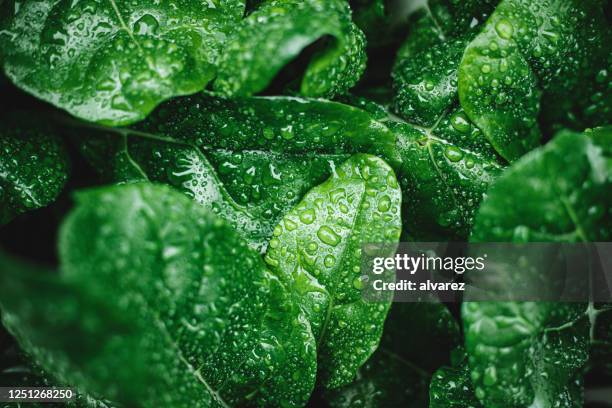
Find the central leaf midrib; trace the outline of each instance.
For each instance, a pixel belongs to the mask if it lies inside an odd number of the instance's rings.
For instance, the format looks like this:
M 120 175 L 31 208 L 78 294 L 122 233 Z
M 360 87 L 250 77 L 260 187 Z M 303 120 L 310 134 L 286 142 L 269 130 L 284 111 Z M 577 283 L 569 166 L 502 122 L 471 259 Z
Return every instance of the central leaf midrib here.
M 338 285 L 338 281 L 340 278 L 341 273 L 334 273 L 334 277 L 332 280 L 332 290 L 328 290 L 330 297 L 330 304 L 320 332 L 320 337 L 317 342 L 317 349 L 318 349 L 326 334 L 328 325 L 332 315 L 335 304 L 335 296 Z M 362 179 L 362 183 L 364 188 L 363 192 L 360 196 L 355 217 L 353 217 L 349 235 L 354 231 L 357 219 L 361 213 L 363 204 L 366 197 L 367 181 Z M 344 265 L 344 261 L 348 251 L 344 251 L 340 258 L 340 262 L 336 262 L 338 266 Z M 347 236 L 345 250 L 350 243 L 350 240 Z M 335 268 L 336 271 L 339 268 Z
M 179 359 L 188 369 L 192 373 L 196 380 L 202 384 L 210 394 L 212 398 L 218 402 L 223 408 L 231 408 L 223 399 L 216 390 L 212 388 L 205 378 L 203 378 L 199 370 L 194 367 L 185 357 L 180 347 L 171 334 L 165 322 L 164 321 L 150 304 L 145 296 L 141 295 L 141 297 L 146 307 L 150 312 L 163 335 L 174 349 L 176 352 Z M 159 242 L 163 242 L 161 238 L 160 229 L 155 220 L 145 211 L 140 210 L 143 216 L 149 220 L 149 223 L 153 228 L 157 237 Z M 151 214 L 156 213 L 148 204 L 144 198 L 139 194 L 139 205 L 144 206 Z M 163 256 L 159 252 L 158 257 L 163 264 Z M 165 287 L 165 282 L 161 280 L 162 283 Z

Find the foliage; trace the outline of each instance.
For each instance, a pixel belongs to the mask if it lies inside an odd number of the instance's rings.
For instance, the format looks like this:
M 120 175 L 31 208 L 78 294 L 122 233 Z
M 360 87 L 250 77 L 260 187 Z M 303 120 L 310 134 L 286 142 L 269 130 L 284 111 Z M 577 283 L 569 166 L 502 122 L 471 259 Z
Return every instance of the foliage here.
M 0 317 L 8 333 L 0 330 L 0 385 L 71 386 L 80 392 L 75 407 L 388 407 L 581 407 L 596 375 L 608 381 L 612 372 L 612 305 L 597 303 L 513 302 L 393 303 L 389 295 L 372 303 L 363 298 L 362 248 L 368 243 L 386 243 L 390 254 L 398 241 L 525 242 L 606 242 L 612 240 L 612 131 L 610 127 L 612 34 L 609 3 L 601 0 L 433 0 L 417 2 L 374 0 L 232 0 L 116 1 L 0 0 L 0 247 Z

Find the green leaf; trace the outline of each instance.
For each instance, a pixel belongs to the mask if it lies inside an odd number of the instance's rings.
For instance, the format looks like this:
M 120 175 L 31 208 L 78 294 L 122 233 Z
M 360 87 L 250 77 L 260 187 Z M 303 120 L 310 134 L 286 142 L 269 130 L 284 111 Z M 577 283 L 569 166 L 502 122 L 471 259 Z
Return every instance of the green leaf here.
M 427 392 L 429 380 L 434 370 L 440 366 L 449 362 L 451 350 L 459 344 L 460 336 L 458 324 L 443 304 L 426 302 L 422 303 L 394 303 L 386 321 L 380 347 L 359 371 L 357 378 L 354 382 L 337 390 L 327 392 L 325 396 L 332 408 L 362 407 L 366 408 L 389 407 L 407 407 L 414 408 L 427 406 L 428 397 Z
M 61 275 L 28 272 L 3 259 L 0 290 L 0 300 L 5 324 L 18 339 L 21 346 L 34 356 L 46 371 L 56 376 L 60 381 L 132 406 L 170 406 L 223 407 L 241 405 L 266 406 L 304 406 L 314 384 L 316 365 L 316 344 L 309 327 L 280 281 L 266 269 L 258 254 L 250 250 L 231 228 L 185 196 L 167 187 L 141 183 L 95 189 L 78 194 L 78 204 L 65 221 L 60 234 Z
M 594 332 L 591 326 L 600 316 L 605 317 L 607 308 L 601 309 L 592 304 L 536 302 L 485 302 L 464 304 L 462 312 L 469 363 L 477 397 L 487 406 L 495 407 L 552 406 L 582 406 L 581 388 L 576 377 L 581 371 L 587 360 Z M 527 155 L 512 166 L 494 183 L 480 209 L 472 236 L 474 242 L 524 242 L 553 241 L 564 242 L 609 241 L 612 229 L 610 192 L 612 185 L 612 133 L 610 127 L 580 134 L 567 131 L 560 134 L 548 145 Z
M 492 10 L 496 1 L 472 1 L 453 2 L 441 0 L 442 1 L 432 1 L 414 14 L 411 20 L 411 31 L 399 51 L 392 74 L 395 94 L 393 110 L 408 121 L 423 126 L 432 126 L 440 116 L 449 111 L 458 102 L 457 85 L 457 69 L 465 47 L 474 35 L 475 26 L 486 19 Z
M 53 202 L 61 192 L 68 177 L 68 158 L 61 140 L 57 138 L 55 130 L 47 124 L 34 121 L 30 114 L 23 112 L 14 112 L 4 115 L 0 123 L 0 225 L 8 222 L 16 216 L 29 211 L 46 206 Z
M 611 31 L 603 11 L 603 3 L 597 0 L 532 2 L 527 0 L 504 0 L 499 4 L 478 35 L 466 48 L 459 69 L 458 80 L 460 101 L 469 116 L 484 133 L 499 153 L 509 161 L 515 160 L 538 145 L 541 136 L 537 123 L 542 93 L 550 88 L 556 92 L 563 88 L 562 96 L 573 98 L 572 92 L 583 84 L 583 68 L 592 64 L 592 58 L 601 60 L 603 46 L 610 53 L 609 43 L 604 45 L 604 36 Z M 603 60 L 602 70 L 606 66 Z
M 478 408 L 482 406 L 475 396 L 469 373 L 470 372 L 466 361 L 460 365 L 455 367 L 443 367 L 436 371 L 432 378 L 429 390 L 430 399 L 429 400 L 429 408 Z
M 216 90 L 226 96 L 249 96 L 265 90 L 279 72 L 284 67 L 308 47 L 316 43 L 315 50 L 303 73 L 303 77 L 299 79 L 299 93 L 305 96 L 316 97 L 321 96 L 330 97 L 344 92 L 355 85 L 365 68 L 365 39 L 363 34 L 351 20 L 351 14 L 348 4 L 343 0 L 273 0 L 265 2 L 239 25 L 226 47 L 219 65 L 219 74 L 214 85 Z
M 88 132 L 98 136 L 94 138 L 81 137 L 86 155 L 95 166 L 116 181 L 142 179 L 171 184 L 191 196 L 198 202 L 230 221 L 253 247 L 265 249 L 274 227 L 288 210 L 298 203 L 307 191 L 325 180 L 351 153 L 363 151 L 379 154 L 391 160 L 398 161 L 393 133 L 365 112 L 339 103 L 291 98 L 252 98 L 229 100 L 194 96 L 166 103 L 143 123 L 132 129 L 78 129 L 79 133 Z
M 0 15 L 0 60 L 8 77 L 20 88 L 81 118 L 110 125 L 123 125 L 141 120 L 161 102 L 172 97 L 201 91 L 214 76 L 221 45 L 228 32 L 238 21 L 244 11 L 244 1 L 232 0 L 212 3 L 193 0 L 182 0 L 172 3 L 150 1 L 138 2 L 88 0 L 74 3 L 56 0 L 25 2 L 12 0 L 3 6 Z
M 612 198 L 609 193 L 612 181 L 612 128 L 608 127 L 580 134 L 568 131 L 561 132 L 546 146 L 533 152 L 509 168 L 491 188 L 479 211 L 471 240 L 478 242 L 539 242 L 557 242 L 608 241 L 612 239 L 612 219 L 608 210 L 612 205 Z
M 350 382 L 355 376 L 357 370 L 377 348 L 391 299 L 381 302 L 366 302 L 361 295 L 361 246 L 366 243 L 397 242 L 401 231 L 400 205 L 401 193 L 392 169 L 380 159 L 370 155 L 356 155 L 335 169 L 329 180 L 311 190 L 295 208 L 286 214 L 275 229 L 265 259 L 272 270 L 292 292 L 294 300 L 308 319 L 317 341 L 319 372 L 319 383 L 328 388 L 336 388 Z

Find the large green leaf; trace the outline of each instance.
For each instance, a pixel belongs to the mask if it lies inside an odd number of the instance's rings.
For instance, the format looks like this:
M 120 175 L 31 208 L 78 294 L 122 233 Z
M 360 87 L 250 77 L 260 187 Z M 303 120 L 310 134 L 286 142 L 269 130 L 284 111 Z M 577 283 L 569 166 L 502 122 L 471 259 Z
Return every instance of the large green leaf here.
M 539 144 L 540 132 L 537 124 L 542 93 L 550 88 L 557 97 L 574 98 L 574 92 L 585 86 L 585 77 L 592 81 L 596 75 L 583 72 L 591 72 L 593 65 L 598 70 L 608 68 L 611 32 L 603 10 L 603 2 L 596 0 L 547 0 L 539 3 L 527 0 L 502 0 L 478 35 L 465 49 L 458 72 L 459 96 L 463 107 L 468 115 L 485 134 L 499 153 L 508 160 L 515 160 Z
M 347 386 L 326 393 L 325 396 L 331 407 L 338 408 L 360 407 L 364 408 L 395 407 L 419 408 L 428 406 L 428 384 L 433 372 L 441 365 L 449 363 L 451 350 L 459 344 L 460 336 L 458 324 L 443 304 L 425 302 L 423 303 L 397 303 L 393 304 L 386 322 L 380 346 L 376 352 L 360 370 L 355 381 Z
M 10 0 L 1 7 L 0 14 L 0 57 L 6 74 L 16 85 L 39 98 L 58 106 L 81 118 L 111 125 L 128 124 L 142 119 L 164 100 L 179 95 L 191 94 L 202 90 L 215 74 L 214 64 L 218 59 L 221 46 L 229 30 L 238 22 L 244 11 L 244 2 L 240 0 L 209 1 L 201 0 L 181 0 L 170 3 L 150 0 L 136 2 L 92 0 L 73 2 L 59 0 L 27 1 Z
M 612 128 L 608 127 L 586 132 L 582 134 L 566 131 L 559 133 L 551 143 L 527 156 L 508 169 L 491 188 L 479 211 L 471 239 L 477 242 L 497 241 L 502 242 L 535 242 L 539 241 L 550 242 L 608 241 L 612 239 L 612 215 L 608 212 L 612 205 L 612 197 L 609 193 L 612 181 Z
M 331 96 L 344 92 L 356 84 L 365 67 L 365 39 L 363 34 L 351 19 L 351 13 L 347 2 L 343 0 L 272 0 L 266 1 L 240 24 L 227 45 L 220 62 L 219 75 L 215 82 L 215 89 L 226 96 L 249 96 L 264 90 L 272 81 L 279 71 L 312 44 L 317 43 L 314 53 L 307 65 L 299 84 L 299 93 L 305 96 Z
M 319 380 L 325 387 L 334 388 L 347 384 L 354 378 L 357 370 L 377 348 L 391 299 L 381 302 L 367 302 L 361 295 L 361 245 L 368 243 L 397 242 L 401 232 L 401 219 L 400 214 L 401 192 L 392 169 L 380 159 L 370 155 L 356 155 L 333 170 L 333 175 L 324 183 L 311 190 L 296 207 L 285 215 L 274 231 L 265 259 L 271 269 L 292 292 L 295 304 L 299 305 L 308 319 L 317 341 L 319 369 Z
M 316 343 L 308 325 L 281 282 L 267 270 L 259 255 L 251 250 L 225 222 L 212 216 L 198 204 L 168 187 L 141 183 L 101 188 L 77 195 L 78 204 L 62 226 L 60 237 L 61 276 L 41 271 L 30 272 L 3 258 L 0 292 L 4 323 L 44 369 L 63 383 L 134 406 L 166 406 L 223 407 L 239 405 L 268 406 L 303 406 L 314 386 L 316 363 Z
M 16 216 L 31 210 L 46 206 L 53 202 L 60 193 L 68 177 L 68 158 L 61 140 L 57 138 L 56 131 L 48 124 L 37 122 L 28 114 L 23 111 L 4 114 L 0 121 L 0 224 L 4 224 Z
M 488 407 L 559 406 L 567 407 L 582 406 L 581 388 L 576 385 L 576 378 L 588 359 L 590 343 L 605 340 L 597 337 L 604 332 L 591 327 L 606 327 L 601 325 L 594 326 L 599 318 L 609 316 L 608 306 L 576 303 L 524 302 L 485 302 L 464 304 L 462 312 L 465 327 L 466 345 L 476 396 Z M 556 241 L 561 242 L 610 241 L 612 228 L 611 204 L 612 170 L 612 130 L 608 128 L 580 134 L 567 131 L 560 134 L 548 145 L 527 155 L 512 166 L 494 183 L 478 214 L 472 237 L 475 242 L 501 242 Z
M 117 181 L 144 179 L 174 185 L 231 222 L 254 247 L 264 249 L 275 225 L 288 210 L 299 202 L 306 192 L 326 179 L 335 167 L 348 158 L 350 153 L 361 151 L 375 153 L 397 162 L 394 135 L 382 124 L 373 120 L 366 112 L 339 103 L 291 98 L 253 98 L 229 100 L 196 96 L 176 100 L 164 105 L 147 120 L 133 129 L 115 129 L 101 128 L 99 133 L 83 129 L 77 131 L 104 135 L 93 138 L 79 135 L 84 145 L 84 151 L 94 165 Z
M 375 154 L 385 159 L 395 169 L 404 193 L 405 230 L 412 239 L 464 238 L 468 235 L 474 214 L 489 183 L 502 170 L 502 164 L 480 131 L 470 123 L 464 112 L 458 110 L 440 117 L 432 128 L 398 123 L 381 107 L 371 102 L 360 103 L 368 112 L 339 103 L 317 100 L 281 97 L 226 100 L 200 96 L 175 100 L 163 105 L 148 119 L 132 129 L 105 129 L 115 134 L 91 139 L 81 136 L 87 155 L 95 166 L 119 181 L 144 178 L 175 185 L 206 206 L 214 206 L 219 213 L 245 232 L 246 239 L 258 248 L 264 248 L 274 226 L 285 212 L 302 198 L 306 191 L 331 174 L 331 169 L 356 152 Z

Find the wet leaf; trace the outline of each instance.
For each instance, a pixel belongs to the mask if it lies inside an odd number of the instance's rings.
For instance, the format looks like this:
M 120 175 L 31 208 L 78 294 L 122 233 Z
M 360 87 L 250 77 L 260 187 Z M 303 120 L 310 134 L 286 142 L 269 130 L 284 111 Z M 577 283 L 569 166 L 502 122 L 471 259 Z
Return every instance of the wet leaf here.
M 220 2 L 205 2 L 193 0 L 180 0 L 172 3 L 151 1 L 138 2 L 89 0 L 76 2 L 53 0 L 26 2 L 12 0 L 3 6 L 0 15 L 0 60 L 8 77 L 20 88 L 81 118 L 110 125 L 123 125 L 141 120 L 161 102 L 171 97 L 200 92 L 215 75 L 214 65 L 219 57 L 220 47 L 229 31 L 240 19 L 244 10 L 244 1 L 232 0 Z
M 545 405 L 569 407 L 582 406 L 582 388 L 578 377 L 587 361 L 594 333 L 591 327 L 607 309 L 593 304 L 537 302 L 468 302 L 463 305 L 463 315 L 471 378 L 474 383 L 476 396 L 488 407 L 519 407 L 533 405 Z M 529 154 L 509 168 L 493 185 L 479 211 L 471 239 L 476 242 L 585 242 L 610 240 L 612 221 L 609 211 L 612 176 L 612 134 L 609 128 L 579 134 L 567 131 L 560 134 L 548 145 Z
M 385 324 L 380 346 L 368 362 L 360 369 L 354 382 L 337 390 L 327 392 L 325 396 L 331 407 L 336 408 L 360 407 L 365 408 L 390 407 L 404 407 L 415 408 L 428 406 L 428 384 L 434 370 L 450 361 L 450 351 L 460 343 L 459 326 L 446 307 L 440 303 L 427 302 L 423 303 L 394 303 Z
M 366 112 L 344 105 L 332 102 L 291 98 L 251 98 L 231 100 L 196 96 L 173 101 L 163 106 L 146 121 L 132 129 L 79 129 L 75 131 L 83 144 L 85 152 L 94 166 L 115 181 L 142 179 L 171 184 L 231 222 L 253 247 L 264 250 L 274 227 L 285 213 L 300 201 L 307 191 L 325 180 L 351 153 L 364 151 L 381 154 L 391 159 L 395 157 L 395 136 L 382 124 L 372 119 Z
M 65 221 L 60 234 L 61 275 L 26 270 L 3 258 L 0 292 L 4 323 L 42 367 L 61 381 L 132 406 L 183 406 L 220 407 L 240 405 L 265 406 L 304 406 L 314 384 L 316 365 L 316 346 L 311 332 L 280 281 L 268 271 L 258 254 L 250 250 L 229 226 L 183 195 L 167 187 L 140 183 L 130 185 L 107 187 L 78 193 L 78 204 Z
M 425 127 L 400 123 L 392 123 L 388 126 L 394 130 L 398 138 L 398 143 L 402 164 L 398 172 L 404 197 L 403 206 L 405 239 L 416 240 L 465 239 L 469 234 L 474 221 L 474 217 L 490 183 L 502 172 L 504 166 L 478 129 L 468 119 L 463 110 L 459 109 L 448 114 L 443 114 L 432 127 Z
M 584 85 L 584 68 L 591 65 L 599 66 L 597 70 L 605 68 L 609 62 L 605 60 L 610 53 L 610 42 L 604 40 L 612 35 L 604 14 L 602 2 L 596 0 L 576 1 L 564 1 L 550 0 L 536 3 L 524 0 L 505 0 L 500 2 L 478 35 L 465 49 L 458 73 L 459 93 L 461 104 L 469 116 L 484 133 L 499 153 L 508 160 L 515 160 L 539 144 L 540 132 L 537 121 L 540 110 L 542 95 L 549 89 L 561 97 L 574 98 L 573 92 Z M 606 124 L 601 122 L 590 125 Z
M 349 6 L 344 0 L 272 0 L 264 2 L 239 25 L 227 45 L 220 63 L 219 75 L 214 84 L 216 90 L 226 96 L 249 96 L 263 91 L 272 81 L 279 71 L 308 47 L 318 41 L 316 48 L 301 77 L 294 79 L 299 82 L 299 94 L 311 97 L 330 97 L 344 92 L 355 85 L 365 68 L 365 39 L 363 34 L 352 21 Z
M 67 154 L 61 140 L 57 136 L 57 130 L 47 123 L 33 121 L 31 117 L 24 112 L 11 112 L 5 114 L 0 122 L 0 224 L 6 223 L 18 215 L 39 208 L 44 207 L 52 203 L 61 192 L 68 177 L 69 166 Z
M 480 408 L 482 406 L 475 396 L 470 377 L 469 369 L 465 360 L 463 363 L 457 366 L 447 367 L 442 367 L 434 373 L 430 386 L 429 393 L 430 398 L 429 403 L 429 408 Z
M 366 243 L 397 242 L 401 231 L 400 207 L 401 203 L 401 192 L 392 169 L 378 157 L 365 155 L 355 155 L 334 170 L 333 175 L 324 183 L 311 190 L 296 207 L 287 213 L 275 229 L 265 259 L 270 268 L 293 293 L 295 304 L 299 305 L 310 324 L 317 341 L 319 372 L 319 383 L 328 388 L 336 388 L 350 382 L 358 370 L 377 348 L 391 299 L 381 302 L 368 302 L 362 297 L 361 248 Z

